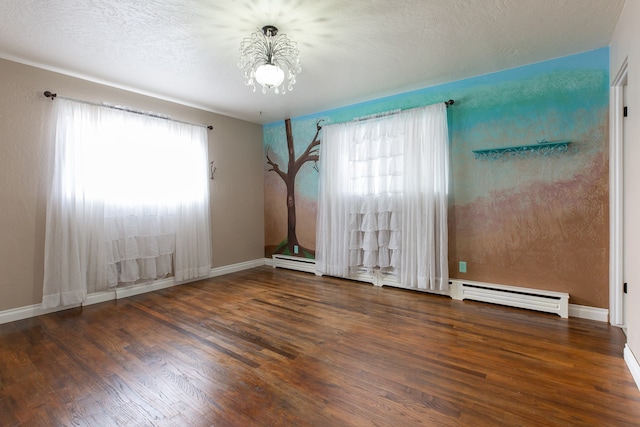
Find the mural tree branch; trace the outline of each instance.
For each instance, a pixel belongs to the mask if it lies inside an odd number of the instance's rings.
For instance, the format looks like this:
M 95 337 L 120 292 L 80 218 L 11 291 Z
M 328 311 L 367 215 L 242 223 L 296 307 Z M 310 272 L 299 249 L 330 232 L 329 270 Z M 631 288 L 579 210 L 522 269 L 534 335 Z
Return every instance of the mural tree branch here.
M 296 233 L 296 212 L 295 189 L 295 181 L 297 174 L 305 163 L 310 162 L 317 162 L 319 159 L 319 149 L 320 141 L 318 138 L 322 120 L 318 120 L 316 124 L 317 129 L 314 137 L 303 153 L 296 160 L 295 156 L 294 141 L 290 119 L 286 119 L 285 124 L 288 153 L 288 165 L 286 173 L 270 157 L 268 151 L 266 155 L 267 163 L 270 167 L 269 171 L 274 171 L 282 179 L 286 186 L 287 224 L 287 238 L 286 245 L 279 248 L 275 253 L 283 253 L 287 248 L 290 254 L 295 254 L 294 246 L 305 252 L 315 255 L 315 250 L 300 247 L 298 241 Z

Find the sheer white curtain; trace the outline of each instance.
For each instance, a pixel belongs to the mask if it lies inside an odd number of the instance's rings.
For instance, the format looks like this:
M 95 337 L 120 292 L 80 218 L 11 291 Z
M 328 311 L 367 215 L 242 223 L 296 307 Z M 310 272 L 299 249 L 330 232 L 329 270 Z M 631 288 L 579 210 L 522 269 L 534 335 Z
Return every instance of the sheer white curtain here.
M 207 172 L 207 137 L 205 128 L 101 106 L 57 98 L 55 151 L 47 209 L 45 248 L 45 269 L 42 307 L 82 303 L 88 293 L 173 275 L 178 282 L 208 276 L 211 266 L 208 177 Z
M 449 150 L 446 106 L 441 103 L 379 119 L 324 126 L 320 157 L 320 174 L 316 248 L 316 268 L 324 274 L 346 277 L 354 271 L 379 269 L 395 274 L 403 286 L 422 289 L 446 289 L 448 285 L 447 194 L 449 166 Z

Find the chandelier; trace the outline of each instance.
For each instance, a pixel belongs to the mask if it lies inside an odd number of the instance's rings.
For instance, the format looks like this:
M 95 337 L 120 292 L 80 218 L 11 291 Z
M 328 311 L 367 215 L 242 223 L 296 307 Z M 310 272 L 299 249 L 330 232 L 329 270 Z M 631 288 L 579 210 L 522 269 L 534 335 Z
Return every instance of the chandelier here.
M 301 72 L 301 68 L 296 43 L 289 40 L 285 34 L 278 34 L 278 30 L 275 26 L 267 25 L 242 40 L 240 50 L 240 59 L 238 65 L 243 71 L 246 85 L 253 86 L 254 93 L 256 88 L 256 82 L 262 86 L 262 92 L 266 94 L 268 90 L 274 89 L 275 93 L 285 93 L 292 90 L 296 80 L 296 74 Z M 285 87 L 285 76 L 288 82 Z

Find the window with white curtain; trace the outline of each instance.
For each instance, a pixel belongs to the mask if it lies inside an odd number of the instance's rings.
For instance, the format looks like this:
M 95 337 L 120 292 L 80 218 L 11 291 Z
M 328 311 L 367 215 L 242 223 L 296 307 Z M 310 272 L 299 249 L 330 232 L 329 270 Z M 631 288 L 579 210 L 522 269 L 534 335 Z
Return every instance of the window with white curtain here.
M 181 282 L 208 276 L 211 268 L 210 253 L 209 193 L 207 171 L 207 135 L 204 127 L 77 101 L 57 98 L 56 106 L 55 152 L 47 207 L 43 307 L 83 303 L 87 294 L 173 275 L 176 281 Z
M 358 271 L 384 271 L 395 275 L 404 287 L 445 290 L 448 285 L 447 193 L 449 168 L 449 150 L 446 105 L 441 103 L 377 119 L 324 126 L 320 156 L 320 178 L 316 246 L 316 269 L 323 274 L 346 277 Z

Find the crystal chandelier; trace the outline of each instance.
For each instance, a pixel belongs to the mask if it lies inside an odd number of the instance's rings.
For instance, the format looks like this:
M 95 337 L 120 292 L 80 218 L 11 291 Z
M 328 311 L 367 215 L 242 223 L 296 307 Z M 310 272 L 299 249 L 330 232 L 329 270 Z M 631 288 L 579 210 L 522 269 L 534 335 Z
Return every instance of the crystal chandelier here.
M 278 34 L 278 30 L 275 26 L 267 25 L 242 40 L 240 50 L 241 55 L 238 65 L 243 71 L 246 85 L 253 86 L 254 92 L 256 88 L 256 82 L 262 86 L 262 92 L 266 94 L 268 90 L 273 89 L 275 93 L 285 93 L 292 90 L 296 80 L 296 75 L 301 69 L 296 43 L 289 40 L 285 34 Z M 288 82 L 285 88 L 285 76 Z

